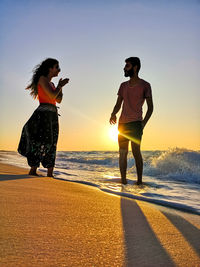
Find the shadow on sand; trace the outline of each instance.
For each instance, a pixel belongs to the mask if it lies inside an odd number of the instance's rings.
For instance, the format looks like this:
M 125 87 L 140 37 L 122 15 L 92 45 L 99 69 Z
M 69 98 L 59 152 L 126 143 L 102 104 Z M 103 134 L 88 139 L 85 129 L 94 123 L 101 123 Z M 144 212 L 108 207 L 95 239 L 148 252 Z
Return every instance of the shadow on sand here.
M 121 198 L 121 209 L 124 232 L 124 236 L 126 255 L 126 260 L 127 266 L 161 266 L 160 263 L 162 263 L 162 266 L 175 266 L 175 265 L 169 255 L 156 236 L 144 215 L 142 211 L 136 202 L 125 198 Z
M 196 252 L 200 257 L 200 229 L 199 229 L 182 217 L 168 212 L 162 211 L 162 212 L 175 227 L 180 231 L 182 235 L 187 241 L 190 245 Z M 200 221 L 200 215 L 199 217 L 199 223 Z
M 36 176 L 25 174 L 16 175 L 6 174 L 0 174 L 0 181 L 12 180 L 25 179 L 35 178 L 35 179 L 43 177 L 45 178 L 44 176 L 40 175 L 41 176 Z
M 160 242 L 153 229 L 147 220 L 145 215 L 139 206 L 136 201 L 127 198 L 121 197 L 121 208 L 122 220 L 124 232 L 125 247 L 126 261 L 126 266 L 165 266 L 176 266 L 172 258 L 168 252 L 165 248 Z M 181 234 L 185 239 L 191 246 L 197 254 L 200 254 L 200 230 L 186 220 L 182 217 L 172 213 L 163 211 L 161 209 L 160 213 L 166 217 L 170 222 L 174 226 L 179 230 Z M 173 237 L 169 237 L 169 243 L 174 242 Z M 161 227 L 165 228 L 162 224 Z M 168 229 L 163 229 L 164 231 Z

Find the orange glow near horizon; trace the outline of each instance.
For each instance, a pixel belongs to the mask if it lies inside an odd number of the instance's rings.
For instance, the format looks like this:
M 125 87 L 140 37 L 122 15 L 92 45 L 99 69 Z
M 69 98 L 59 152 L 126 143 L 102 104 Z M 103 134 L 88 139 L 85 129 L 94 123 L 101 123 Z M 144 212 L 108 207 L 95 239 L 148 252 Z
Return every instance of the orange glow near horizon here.
M 107 151 L 117 151 L 118 149 L 117 135 L 118 135 L 117 125 L 110 126 L 109 123 L 103 126 L 101 123 L 97 124 L 91 123 L 82 128 L 85 125 L 81 125 L 77 128 L 69 127 L 70 124 L 66 124 L 62 123 L 60 130 L 58 143 L 57 150 L 64 151 L 88 151 L 92 150 Z M 199 150 L 199 136 L 197 131 L 193 134 L 193 138 L 188 138 L 188 134 L 187 129 L 183 129 L 181 136 L 180 131 L 173 129 L 169 129 L 167 130 L 158 128 L 153 122 L 147 126 L 142 137 L 141 150 L 165 150 L 176 147 L 195 150 Z M 10 129 L 11 125 L 8 126 L 7 129 L 4 128 L 0 135 L 0 150 L 12 150 L 16 151 L 18 146 L 22 128 L 23 125 L 18 124 L 15 132 Z
M 119 133 L 117 125 L 114 125 L 110 127 L 108 134 L 111 140 L 115 142 L 119 141 L 118 140 L 118 135 Z

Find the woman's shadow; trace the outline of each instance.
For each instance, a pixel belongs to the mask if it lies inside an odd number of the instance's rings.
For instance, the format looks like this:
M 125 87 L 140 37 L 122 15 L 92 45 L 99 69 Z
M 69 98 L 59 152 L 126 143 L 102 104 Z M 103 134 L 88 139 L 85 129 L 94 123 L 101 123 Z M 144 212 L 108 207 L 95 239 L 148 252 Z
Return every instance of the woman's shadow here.
M 27 179 L 34 178 L 38 178 L 45 177 L 41 175 L 37 176 L 34 176 L 26 174 L 15 175 L 9 174 L 0 174 L 0 181 L 16 180 L 21 179 Z

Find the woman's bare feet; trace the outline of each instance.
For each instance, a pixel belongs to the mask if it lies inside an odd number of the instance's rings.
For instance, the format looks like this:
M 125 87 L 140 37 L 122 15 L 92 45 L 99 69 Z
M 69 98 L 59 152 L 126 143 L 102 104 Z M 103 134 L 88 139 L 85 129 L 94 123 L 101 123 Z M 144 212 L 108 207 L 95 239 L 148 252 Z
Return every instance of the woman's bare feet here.
M 37 171 L 37 167 L 33 166 L 33 168 L 32 166 L 29 172 L 29 175 L 38 176 L 40 176 L 35 172 Z

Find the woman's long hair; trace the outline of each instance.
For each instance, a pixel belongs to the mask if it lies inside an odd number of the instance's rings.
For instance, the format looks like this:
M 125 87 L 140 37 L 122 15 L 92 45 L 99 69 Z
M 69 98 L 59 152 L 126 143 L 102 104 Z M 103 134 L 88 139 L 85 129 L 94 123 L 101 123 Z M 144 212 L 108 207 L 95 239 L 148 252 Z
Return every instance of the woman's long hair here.
M 56 59 L 48 58 L 47 59 L 42 62 L 42 63 L 37 65 L 33 70 L 33 75 L 31 81 L 31 83 L 27 86 L 26 90 L 27 89 L 31 91 L 30 93 L 33 98 L 36 98 L 38 94 L 38 89 L 37 87 L 39 79 L 41 76 L 45 76 L 45 77 L 49 74 L 49 70 L 51 67 L 52 69 L 55 64 L 58 64 L 58 61 Z

